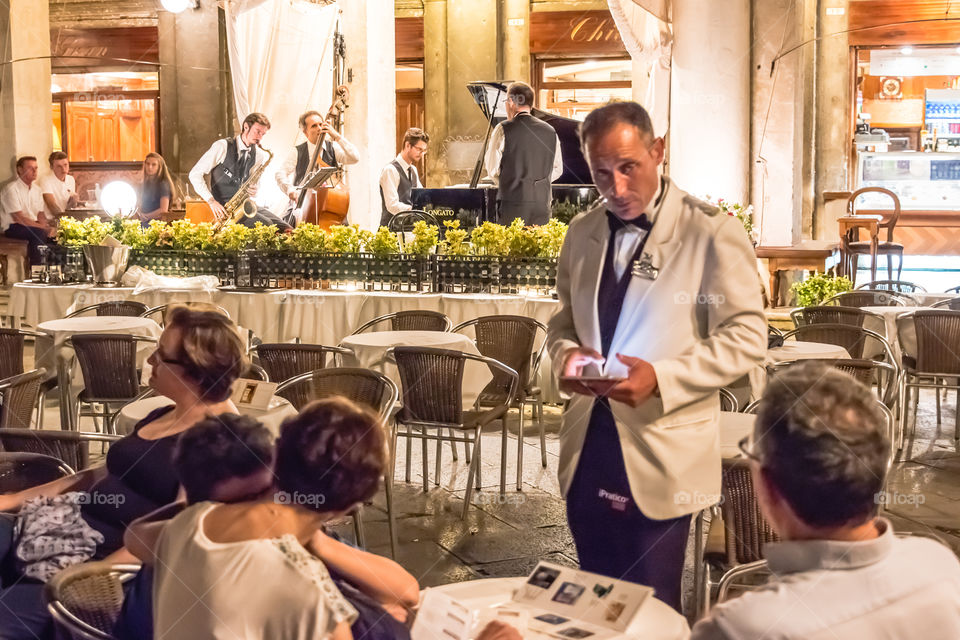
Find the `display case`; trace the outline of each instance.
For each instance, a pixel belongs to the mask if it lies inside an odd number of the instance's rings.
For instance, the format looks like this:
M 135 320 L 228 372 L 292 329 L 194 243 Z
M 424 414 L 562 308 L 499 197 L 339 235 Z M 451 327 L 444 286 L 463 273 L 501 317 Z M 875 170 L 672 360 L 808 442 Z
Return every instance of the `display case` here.
M 960 153 L 908 152 L 862 152 L 858 154 L 857 188 L 872 186 L 884 187 L 895 193 L 900 199 L 902 211 L 960 211 Z M 891 209 L 891 203 L 889 198 L 879 193 L 867 193 L 857 199 L 857 209 Z

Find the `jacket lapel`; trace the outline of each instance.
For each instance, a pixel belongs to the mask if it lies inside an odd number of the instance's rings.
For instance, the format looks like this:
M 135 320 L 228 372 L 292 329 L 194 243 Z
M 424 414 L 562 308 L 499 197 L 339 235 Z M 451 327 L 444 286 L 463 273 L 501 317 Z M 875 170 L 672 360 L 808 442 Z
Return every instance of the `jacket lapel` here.
M 606 222 L 605 201 L 601 200 L 587 215 L 582 226 L 587 226 L 588 220 L 590 226 L 584 229 L 584 237 L 582 245 L 582 252 L 578 257 L 579 267 L 575 283 L 572 290 L 584 293 L 574 299 L 573 304 L 576 308 L 574 318 L 589 318 L 589 328 L 586 337 L 591 341 L 586 345 L 600 351 L 601 343 L 597 305 L 597 294 L 601 277 L 601 271 L 609 237 L 609 228 Z

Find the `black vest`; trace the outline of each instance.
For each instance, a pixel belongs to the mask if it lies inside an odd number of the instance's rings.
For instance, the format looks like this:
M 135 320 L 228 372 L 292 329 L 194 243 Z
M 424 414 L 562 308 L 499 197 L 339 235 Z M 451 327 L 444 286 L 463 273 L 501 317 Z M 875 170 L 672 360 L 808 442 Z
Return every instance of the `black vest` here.
M 504 148 L 500 165 L 498 197 L 501 224 L 509 224 L 516 217 L 522 218 L 526 224 L 545 224 L 551 216 L 551 177 L 556 150 L 557 138 L 555 129 L 530 114 L 520 113 L 512 120 L 504 121 L 502 125 L 504 136 Z
M 395 158 L 390 164 L 396 169 L 399 175 L 399 181 L 397 190 L 399 201 L 406 204 L 411 204 L 410 194 L 415 185 L 415 181 L 411 181 L 407 173 Z M 386 206 L 382 186 L 380 190 L 382 208 L 381 225 L 386 226 L 393 214 L 389 212 Z
M 310 155 L 308 151 L 308 144 L 306 141 L 296 146 L 297 154 L 297 160 L 293 185 L 299 185 L 307 174 L 307 170 L 310 160 Z M 325 141 L 321 153 L 321 161 L 333 168 L 339 168 L 335 154 L 329 142 Z
M 227 139 L 227 152 L 224 160 L 213 168 L 210 174 L 210 189 L 215 200 L 222 205 L 226 203 L 237 191 L 242 183 L 247 179 L 256 159 L 256 147 L 248 147 L 246 162 L 240 162 L 236 138 Z

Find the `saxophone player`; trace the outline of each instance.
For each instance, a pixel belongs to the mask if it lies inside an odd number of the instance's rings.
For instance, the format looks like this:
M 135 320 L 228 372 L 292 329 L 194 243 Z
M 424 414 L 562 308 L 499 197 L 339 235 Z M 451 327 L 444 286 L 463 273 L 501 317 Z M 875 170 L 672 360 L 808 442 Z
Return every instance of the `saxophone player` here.
M 264 114 L 253 112 L 243 120 L 240 134 L 234 138 L 218 139 L 200 158 L 189 173 L 189 180 L 197 194 L 208 203 L 218 222 L 229 216 L 223 205 L 229 201 L 248 180 L 250 174 L 269 161 L 269 154 L 258 145 L 270 128 L 270 122 Z M 267 209 L 259 207 L 253 216 L 241 216 L 239 223 L 252 227 L 256 222 L 275 225 L 282 231 L 290 229 L 289 225 Z M 259 180 L 254 180 L 244 187 L 251 201 L 255 201 Z M 204 178 L 208 174 L 210 182 L 209 188 Z

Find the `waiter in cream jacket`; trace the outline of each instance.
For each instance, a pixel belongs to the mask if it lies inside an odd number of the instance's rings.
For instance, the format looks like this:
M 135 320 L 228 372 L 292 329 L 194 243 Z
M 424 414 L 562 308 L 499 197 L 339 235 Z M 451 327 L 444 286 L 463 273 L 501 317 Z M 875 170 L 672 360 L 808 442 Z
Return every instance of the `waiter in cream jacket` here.
M 581 141 L 596 184 L 605 201 L 572 220 L 559 259 L 557 286 L 561 307 L 549 323 L 548 346 L 562 389 L 573 396 L 563 413 L 560 439 L 559 481 L 567 503 L 568 519 L 583 569 L 651 586 L 657 597 L 679 610 L 681 576 L 692 514 L 718 501 L 721 481 L 718 390 L 761 363 L 766 351 L 766 322 L 756 281 L 754 252 L 741 225 L 712 206 L 683 192 L 658 170 L 664 156 L 664 139 L 654 136 L 648 113 L 637 103 L 621 101 L 590 112 L 581 128 Z M 619 382 L 589 379 L 599 374 Z

